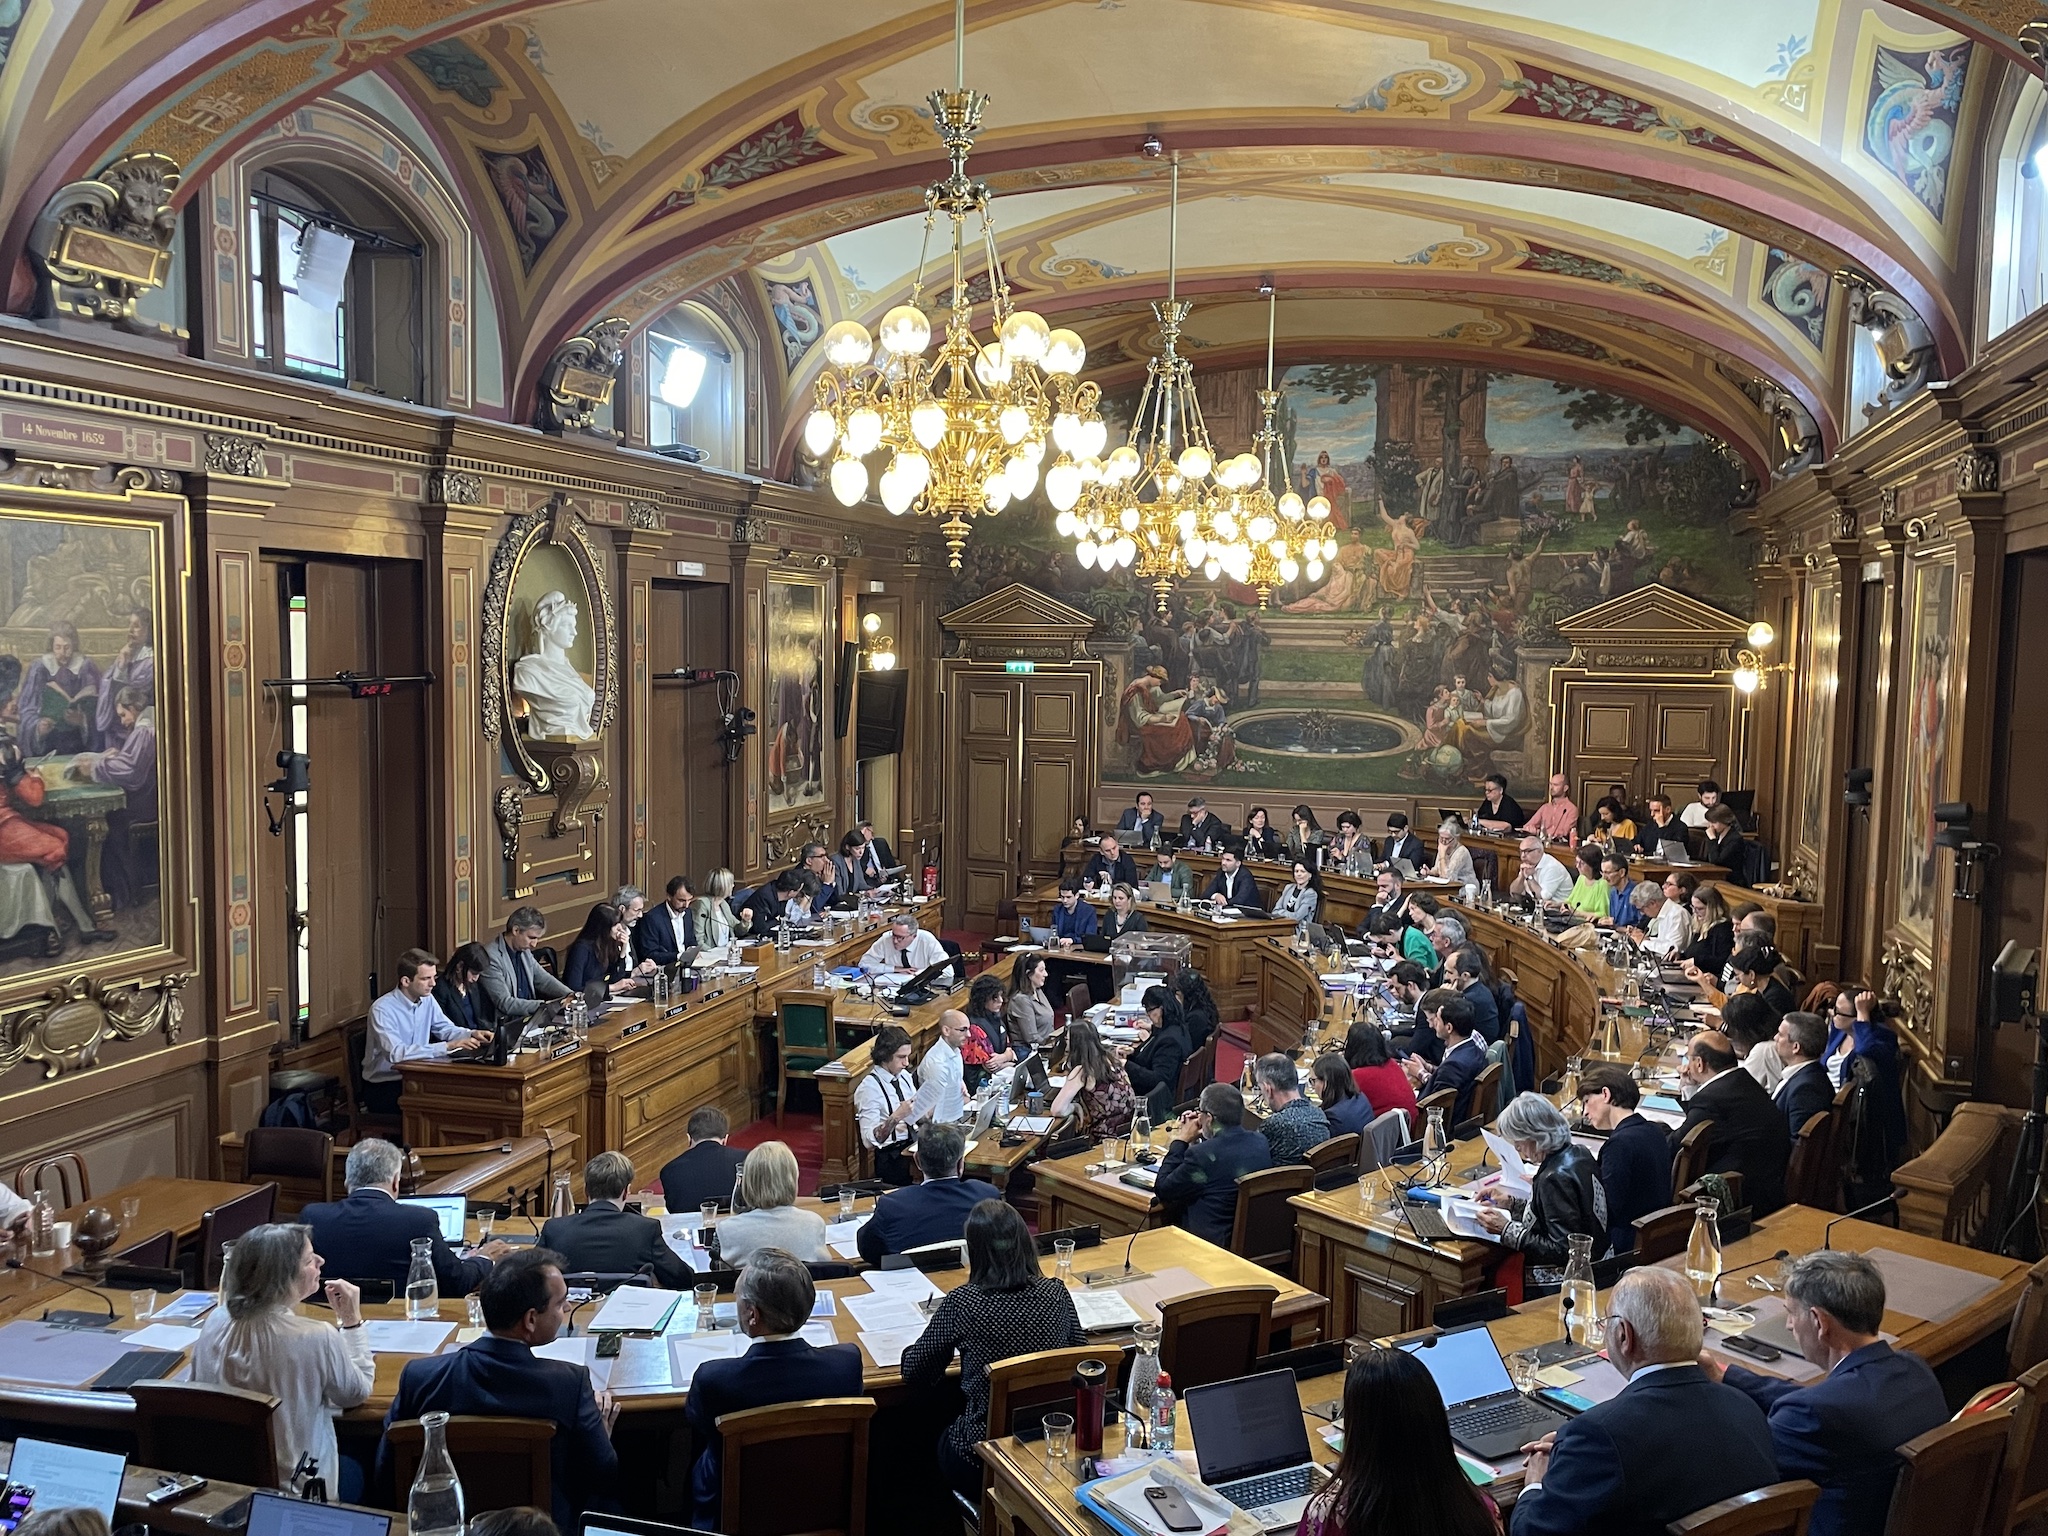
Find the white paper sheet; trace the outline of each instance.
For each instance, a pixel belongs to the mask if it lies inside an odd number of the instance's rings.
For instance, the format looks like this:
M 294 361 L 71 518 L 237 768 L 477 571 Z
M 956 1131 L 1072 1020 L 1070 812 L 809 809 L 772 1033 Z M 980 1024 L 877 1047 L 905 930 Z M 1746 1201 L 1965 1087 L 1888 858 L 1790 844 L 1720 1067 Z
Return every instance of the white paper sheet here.
M 905 1329 L 877 1332 L 861 1331 L 858 1336 L 860 1345 L 876 1366 L 884 1369 L 899 1367 L 903 1351 L 920 1336 L 923 1331 L 921 1327 L 915 1330 Z
M 1454 1198 L 1445 1198 L 1440 1203 L 1445 1223 L 1458 1235 L 1485 1241 L 1497 1241 L 1497 1236 L 1486 1228 L 1478 1219 L 1479 1206 L 1478 1202 Z
M 881 1332 L 905 1329 L 921 1331 L 927 1319 L 914 1302 L 888 1295 L 855 1295 L 845 1297 L 845 1309 L 856 1321 L 863 1332 Z
M 1070 1292 L 1082 1328 L 1087 1332 L 1112 1331 L 1134 1327 L 1143 1319 L 1129 1301 L 1114 1289 L 1091 1290 L 1082 1286 Z
M 871 1213 L 863 1213 L 849 1221 L 832 1223 L 828 1228 L 828 1245 L 833 1253 L 844 1259 L 855 1259 L 859 1257 L 858 1232 L 871 1218 Z
M 923 1272 L 915 1269 L 897 1270 L 871 1270 L 864 1273 L 863 1278 L 872 1292 L 912 1302 L 942 1296 L 942 1292 Z
M 814 1319 L 835 1316 L 837 1311 L 837 1299 L 835 1293 L 828 1290 L 818 1290 L 816 1294 L 811 1315 Z
M 153 1321 L 146 1326 L 120 1334 L 120 1339 L 129 1346 L 173 1350 L 184 1350 L 192 1348 L 200 1337 L 198 1329 L 178 1325 L 162 1324 Z
M 670 1359 L 670 1384 L 673 1389 L 687 1389 L 699 1365 L 708 1360 L 737 1358 L 752 1343 L 745 1336 L 733 1333 L 713 1333 L 704 1335 L 674 1335 L 667 1340 Z
M 1500 1183 L 1507 1191 L 1521 1198 L 1528 1198 L 1532 1193 L 1531 1172 L 1512 1144 L 1491 1129 L 1482 1129 L 1481 1133 L 1485 1143 L 1501 1165 Z
M 610 1294 L 588 1325 L 589 1331 L 659 1331 L 673 1311 L 688 1300 L 681 1293 L 623 1284 Z
M 817 1348 L 824 1348 L 836 1346 L 840 1341 L 832 1325 L 822 1321 L 814 1321 L 805 1325 L 799 1332 L 799 1336 Z
M 375 1353 L 430 1355 L 436 1353 L 455 1331 L 457 1324 L 440 1322 L 416 1322 L 393 1319 L 371 1319 L 364 1322 L 366 1338 Z
M 595 1340 L 588 1333 L 565 1337 L 560 1336 L 546 1344 L 531 1347 L 534 1357 L 587 1367 L 593 1363 Z

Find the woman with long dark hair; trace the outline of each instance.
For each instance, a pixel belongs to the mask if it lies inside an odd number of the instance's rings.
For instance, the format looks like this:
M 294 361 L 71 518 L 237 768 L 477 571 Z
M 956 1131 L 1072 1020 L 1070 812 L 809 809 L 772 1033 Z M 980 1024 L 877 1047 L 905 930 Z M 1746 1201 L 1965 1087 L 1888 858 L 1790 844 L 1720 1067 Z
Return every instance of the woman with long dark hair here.
M 591 982 L 600 982 L 614 995 L 631 987 L 635 983 L 625 963 L 627 932 L 619 907 L 606 903 L 597 903 L 591 910 L 582 929 L 568 950 L 563 981 L 574 992 L 581 993 Z
M 1373 1347 L 1362 1350 L 1347 1369 L 1343 1397 L 1344 1447 L 1333 1479 L 1310 1503 L 1299 1526 L 1299 1536 L 1499 1536 L 1498 1509 L 1469 1482 L 1456 1460 L 1443 1398 L 1425 1365 L 1401 1349 Z
M 1371 1116 L 1372 1105 L 1359 1089 L 1352 1072 L 1341 1055 L 1335 1052 L 1326 1052 L 1315 1059 L 1310 1074 L 1314 1083 L 1316 1099 L 1323 1111 L 1333 1136 L 1351 1133 L 1362 1133 Z
M 1360 1093 L 1369 1101 L 1372 1118 L 1396 1107 L 1413 1117 L 1418 1106 L 1414 1088 L 1394 1056 L 1385 1031 L 1376 1023 L 1363 1019 L 1349 1027 L 1343 1053 Z
M 1119 1060 L 1104 1047 L 1094 1025 L 1086 1017 L 1069 1019 L 1065 1034 L 1067 1061 L 1064 1084 L 1047 1112 L 1056 1120 L 1078 1106 L 1090 1133 L 1097 1136 L 1121 1136 L 1128 1132 L 1135 1109 L 1135 1097 L 1129 1080 Z
M 1219 1010 L 1206 981 L 1197 970 L 1187 966 L 1175 975 L 1172 986 L 1181 1003 L 1183 1022 L 1192 1050 L 1200 1050 L 1214 1032 L 1219 1022 Z
M 1163 1124 L 1174 1108 L 1181 1071 L 1191 1051 L 1178 998 L 1166 986 L 1152 986 L 1142 994 L 1143 1020 L 1138 1026 L 1145 1037 L 1130 1050 L 1125 1060 L 1125 1071 L 1134 1094 L 1143 1096 L 1154 1124 Z
M 485 958 L 482 946 L 472 941 L 459 946 L 441 969 L 434 988 L 434 997 L 448 1019 L 459 1028 L 471 1032 L 488 1028 L 477 1004 L 481 993 L 480 980 L 485 967 Z
M 1271 827 L 1269 815 L 1264 806 L 1253 807 L 1247 821 L 1243 836 L 1243 857 L 1249 859 L 1272 859 L 1277 857 L 1282 846 L 1279 834 Z
M 1321 851 L 1328 841 L 1328 835 L 1321 827 L 1311 807 L 1304 803 L 1293 808 L 1292 824 L 1284 846 L 1290 859 L 1306 864 L 1311 870 L 1319 870 L 1323 856 Z

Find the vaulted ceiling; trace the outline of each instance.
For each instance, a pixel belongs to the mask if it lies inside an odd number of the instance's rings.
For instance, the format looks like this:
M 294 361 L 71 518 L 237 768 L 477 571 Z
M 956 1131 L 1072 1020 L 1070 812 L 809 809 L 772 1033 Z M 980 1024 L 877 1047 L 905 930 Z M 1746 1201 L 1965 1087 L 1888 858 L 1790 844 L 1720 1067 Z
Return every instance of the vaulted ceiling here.
M 1141 368 L 1167 250 L 1165 165 L 1137 148 L 1152 133 L 1183 154 L 1180 284 L 1198 301 L 1189 333 L 1200 367 L 1264 355 L 1263 273 L 1279 283 L 1281 360 L 1354 356 L 1461 358 L 1625 390 L 1764 458 L 1754 380 L 1771 379 L 1800 397 L 1836 440 L 1846 351 L 1834 270 L 1858 267 L 1909 301 L 1930 325 L 1945 371 L 1962 366 L 1974 328 L 1976 189 L 1991 102 L 2036 7 L 2028 0 L 1896 5 L 1870 0 L 1512 0 L 1486 5 L 1434 0 L 970 0 L 967 81 L 993 96 L 971 167 L 995 186 L 1005 268 L 1022 301 L 1082 331 L 1105 383 Z M 922 185 L 944 166 L 923 97 L 952 79 L 952 5 L 889 0 L 337 0 L 121 0 L 62 11 L 28 0 L 0 77 L 8 156 L 0 178 L 9 249 L 51 190 L 124 149 L 161 148 L 188 166 L 188 197 L 238 144 L 353 76 L 373 73 L 425 131 L 489 246 L 515 387 L 529 391 L 551 344 L 605 312 L 645 323 L 689 293 L 737 280 L 786 343 L 770 376 L 793 404 L 816 371 L 815 330 L 847 316 L 873 321 L 918 280 Z

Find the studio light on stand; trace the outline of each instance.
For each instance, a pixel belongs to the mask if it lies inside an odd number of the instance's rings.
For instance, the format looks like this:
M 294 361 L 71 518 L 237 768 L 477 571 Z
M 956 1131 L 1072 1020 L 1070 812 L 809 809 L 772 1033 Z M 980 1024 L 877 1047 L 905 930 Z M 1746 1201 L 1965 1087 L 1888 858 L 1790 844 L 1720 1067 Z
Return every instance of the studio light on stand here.
M 1989 864 L 2000 852 L 1997 845 L 1976 839 L 1972 833 L 1973 807 L 1969 802 L 1938 803 L 1933 809 L 1933 820 L 1938 829 L 1933 840 L 1934 847 L 1951 849 L 1956 855 L 1954 890 L 1955 899 L 1974 903 L 1982 899 L 1984 874 Z

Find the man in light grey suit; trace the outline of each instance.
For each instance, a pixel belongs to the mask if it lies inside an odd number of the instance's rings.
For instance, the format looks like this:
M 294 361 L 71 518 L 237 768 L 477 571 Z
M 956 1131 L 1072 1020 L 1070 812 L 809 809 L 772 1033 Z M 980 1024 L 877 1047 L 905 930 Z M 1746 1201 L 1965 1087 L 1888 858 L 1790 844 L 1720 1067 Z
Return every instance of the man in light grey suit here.
M 484 964 L 482 986 L 487 1013 L 494 1022 L 521 1022 L 540 1010 L 547 1002 L 569 996 L 570 989 L 540 967 L 531 954 L 546 933 L 546 918 L 536 907 L 523 906 L 510 913 L 503 933 L 483 948 Z

